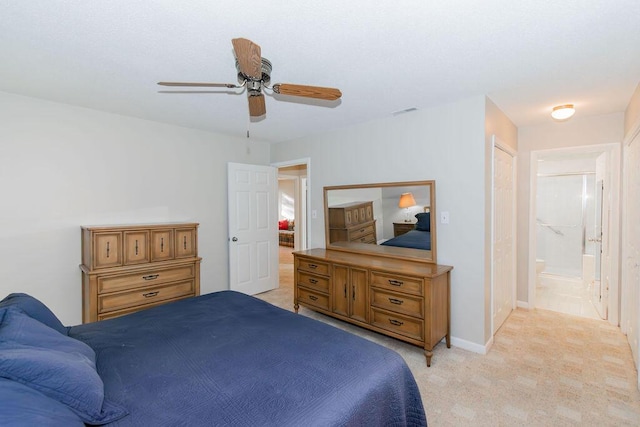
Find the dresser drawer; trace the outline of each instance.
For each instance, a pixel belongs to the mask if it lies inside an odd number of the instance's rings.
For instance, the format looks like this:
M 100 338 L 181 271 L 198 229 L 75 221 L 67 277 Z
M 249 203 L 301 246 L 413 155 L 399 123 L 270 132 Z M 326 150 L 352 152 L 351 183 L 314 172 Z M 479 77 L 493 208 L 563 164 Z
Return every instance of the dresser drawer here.
M 298 302 L 304 304 L 310 305 L 324 310 L 329 310 L 329 296 L 306 288 L 298 287 Z
M 298 271 L 297 276 L 297 284 L 303 286 L 327 292 L 329 291 L 329 278 L 300 271 Z
M 352 239 L 353 242 L 365 243 L 368 244 L 372 243 L 376 243 L 375 234 L 371 233 L 373 234 L 371 234 L 364 236 L 361 237 L 357 239 Z
M 423 298 L 399 293 L 389 292 L 381 289 L 371 288 L 370 297 L 372 306 L 395 312 L 417 317 L 421 319 L 424 318 L 424 307 Z
M 170 282 L 192 278 L 195 276 L 195 265 L 191 264 L 183 266 L 161 269 L 154 269 L 142 270 L 138 272 L 109 276 L 102 276 L 98 277 L 98 292 L 99 294 L 141 287 L 156 286 L 154 285 Z
M 329 264 L 324 262 L 320 262 L 310 259 L 303 258 L 299 258 L 298 269 L 299 270 L 315 273 L 323 275 L 329 275 Z
M 424 340 L 424 320 L 413 318 L 405 315 L 387 312 L 371 307 L 371 325 L 379 328 L 417 340 L 422 341 Z
M 355 228 L 350 230 L 350 238 L 353 242 L 354 241 L 358 240 L 368 235 L 373 235 L 375 230 L 374 225 L 375 224 L 369 224 L 369 225 L 358 227 Z
M 404 292 L 416 295 L 423 295 L 424 282 L 421 278 L 396 275 L 375 271 L 371 271 L 371 278 L 370 282 L 371 286 L 375 286 L 381 288 Z
M 130 307 L 126 309 L 105 312 L 98 314 L 97 319 L 98 321 L 103 320 L 119 317 L 128 314 L 143 310 L 168 303 L 191 297 L 196 295 L 185 295 L 176 298 L 160 301 L 153 303 L 145 304 L 141 306 Z
M 164 301 L 181 297 L 194 295 L 194 279 L 165 285 L 149 287 L 142 289 L 118 293 L 102 295 L 98 296 L 98 311 L 101 313 L 139 306 L 160 301 Z

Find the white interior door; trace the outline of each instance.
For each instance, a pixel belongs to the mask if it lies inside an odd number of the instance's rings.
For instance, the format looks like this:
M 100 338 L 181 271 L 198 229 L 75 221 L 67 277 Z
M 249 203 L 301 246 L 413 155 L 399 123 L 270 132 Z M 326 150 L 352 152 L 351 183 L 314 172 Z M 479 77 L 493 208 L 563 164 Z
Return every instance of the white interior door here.
M 640 350 L 640 235 L 640 192 L 640 140 L 640 132 L 625 149 L 625 193 L 625 200 L 623 240 L 623 279 L 624 289 L 622 301 L 624 305 L 624 327 L 631 348 L 636 367 L 638 367 L 638 358 Z M 640 375 L 637 381 L 640 387 Z
M 502 149 L 494 143 L 493 170 L 493 199 L 492 278 L 493 331 L 494 335 L 507 318 L 515 306 L 515 225 L 515 199 L 514 158 L 512 154 Z
M 268 166 L 228 163 L 229 266 L 230 278 L 230 289 L 245 293 L 250 295 L 278 288 L 278 254 L 277 205 L 277 168 Z
M 591 292 L 593 304 L 602 319 L 607 319 L 608 311 L 608 292 L 610 284 L 610 271 L 609 240 L 610 184 L 607 178 L 607 153 L 602 153 L 596 160 L 595 216 L 593 238 L 589 238 L 589 243 L 595 244 L 595 267 L 594 282 Z

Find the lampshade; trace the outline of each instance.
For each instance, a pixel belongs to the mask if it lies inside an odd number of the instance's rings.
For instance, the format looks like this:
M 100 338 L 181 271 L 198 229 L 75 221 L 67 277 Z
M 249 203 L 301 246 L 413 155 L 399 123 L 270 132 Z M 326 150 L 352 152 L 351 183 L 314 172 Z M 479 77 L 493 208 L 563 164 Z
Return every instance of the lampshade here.
M 560 105 L 553 108 L 551 115 L 553 119 L 560 120 L 565 120 L 573 116 L 575 112 L 574 104 L 566 104 L 564 105 Z
M 411 192 L 407 192 L 409 193 L 402 193 L 399 200 L 398 207 L 401 208 L 406 208 L 411 207 L 416 205 L 415 199 L 414 198 Z

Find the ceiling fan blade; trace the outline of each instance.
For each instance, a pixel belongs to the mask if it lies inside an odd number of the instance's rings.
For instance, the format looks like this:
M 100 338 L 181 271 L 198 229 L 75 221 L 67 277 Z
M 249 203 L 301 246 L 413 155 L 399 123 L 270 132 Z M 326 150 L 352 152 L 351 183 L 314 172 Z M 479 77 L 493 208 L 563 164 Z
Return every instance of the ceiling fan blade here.
M 158 85 L 166 86 L 187 87 L 219 87 L 234 88 L 238 88 L 243 87 L 234 84 L 218 83 L 198 83 L 192 82 L 194 83 L 188 82 L 157 82 Z
M 258 117 L 262 116 L 266 114 L 265 98 L 263 94 L 257 95 L 248 95 L 249 112 L 251 117 Z
M 261 65 L 262 67 L 261 58 L 261 50 L 260 46 L 247 39 L 241 38 L 232 39 L 233 47 L 240 67 L 240 71 L 247 76 L 258 79 L 262 77 Z
M 339 99 L 342 95 L 341 90 L 334 88 L 311 86 L 291 84 L 282 84 L 278 83 L 273 85 L 272 88 L 275 93 L 286 95 L 305 97 L 327 100 L 331 100 L 331 101 Z

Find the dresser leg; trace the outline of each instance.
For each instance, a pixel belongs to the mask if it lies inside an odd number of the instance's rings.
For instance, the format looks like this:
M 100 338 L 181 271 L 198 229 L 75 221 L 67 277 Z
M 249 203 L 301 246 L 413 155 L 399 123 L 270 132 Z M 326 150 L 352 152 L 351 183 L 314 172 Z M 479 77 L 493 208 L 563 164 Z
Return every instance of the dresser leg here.
M 446 338 L 446 344 L 447 348 L 451 348 L 451 344 L 450 333 L 447 333 Z
M 433 355 L 433 352 L 428 350 L 424 350 L 426 351 L 424 352 L 426 357 L 427 367 L 430 367 L 431 365 L 431 359 Z
M 294 305 L 295 314 L 296 313 L 298 313 L 299 308 L 299 304 L 296 302 Z

